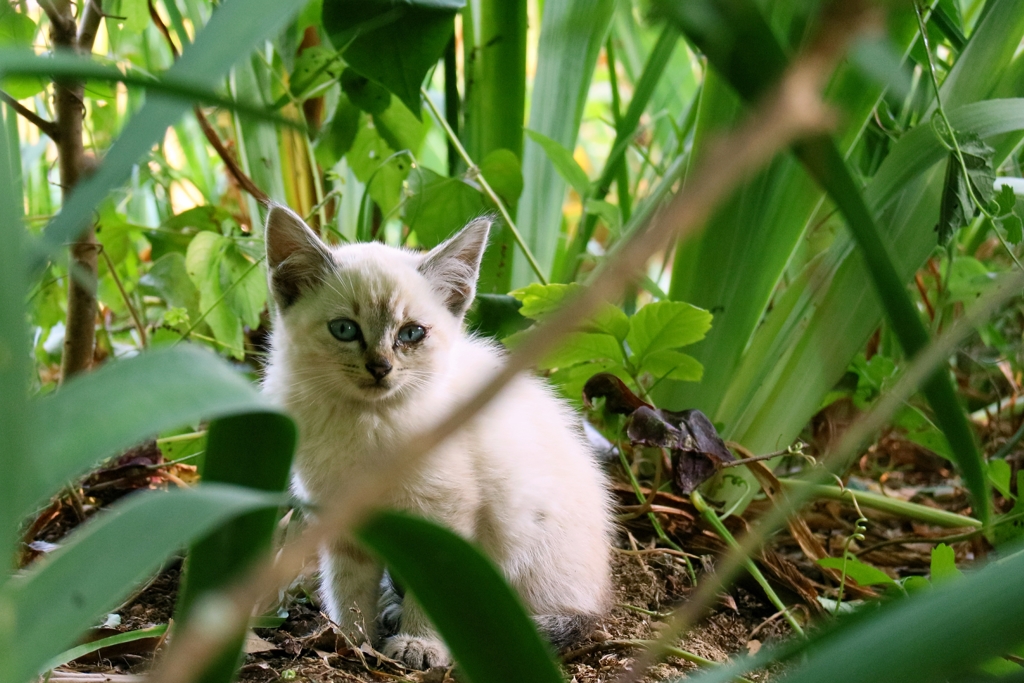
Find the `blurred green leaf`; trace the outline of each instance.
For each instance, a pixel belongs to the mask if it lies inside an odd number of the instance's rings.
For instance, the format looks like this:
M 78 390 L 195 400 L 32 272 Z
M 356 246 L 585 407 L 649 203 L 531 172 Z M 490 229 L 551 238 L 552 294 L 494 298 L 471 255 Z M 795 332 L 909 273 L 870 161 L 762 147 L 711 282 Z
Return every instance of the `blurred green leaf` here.
M 1018 495 L 1013 507 L 1008 513 L 997 518 L 992 534 L 992 540 L 997 547 L 1014 542 L 1024 538 L 1024 489 L 1024 470 L 1018 470 L 1016 479 Z
M 380 135 L 394 151 L 409 150 L 414 156 L 418 154 L 426 133 L 426 127 L 402 102 L 395 100 L 382 113 L 374 113 L 372 117 L 373 123 Z
M 987 468 L 989 480 L 997 491 L 1007 499 L 1013 499 L 1016 497 L 1012 493 L 1010 487 L 1012 475 L 1011 468 L 1008 462 L 1003 459 L 992 459 L 987 462 Z
M 964 574 L 956 567 L 955 554 L 954 549 L 944 543 L 940 543 L 933 548 L 931 553 L 930 568 L 930 574 L 933 584 L 937 584 L 951 579 L 962 578 Z
M 185 310 L 191 318 L 196 319 L 200 315 L 199 300 L 199 293 L 188 274 L 184 256 L 178 253 L 170 253 L 163 256 L 154 262 L 146 274 L 140 278 L 140 284 L 153 290 L 171 307 L 177 307 Z
M 408 154 L 396 155 L 397 150 L 391 148 L 375 127 L 363 125 L 359 129 L 346 158 L 350 167 L 357 178 L 366 185 L 366 192 L 380 208 L 383 214 L 388 215 L 397 208 L 401 198 L 403 182 L 409 174 L 412 165 Z
M 861 586 L 884 585 L 895 585 L 893 579 L 877 568 L 862 562 L 852 555 L 847 555 L 846 559 L 840 558 L 828 557 L 817 560 L 817 564 L 823 567 L 842 571 L 845 563 L 846 575 Z
M 630 327 L 626 341 L 639 366 L 643 367 L 648 356 L 659 351 L 677 348 L 691 344 L 703 338 L 711 326 L 712 315 L 707 311 L 683 302 L 663 301 L 649 304 L 640 309 L 630 320 Z
M 23 681 L 41 673 L 41 668 L 53 657 L 73 645 L 79 635 L 95 622 L 100 615 L 114 608 L 168 557 L 183 545 L 207 532 L 227 519 L 256 509 L 281 505 L 282 497 L 224 485 L 202 485 L 197 488 L 135 494 L 103 511 L 71 533 L 61 547 L 0 589 L 0 603 L 9 605 L 18 639 L 13 661 L 7 664 L 14 670 L 13 681 Z M 125 553 L 125 539 L 131 539 L 131 553 Z
M 334 52 L 322 46 L 311 46 L 303 50 L 297 58 L 290 78 L 289 85 L 292 95 L 299 100 L 305 99 L 319 90 L 325 85 L 339 78 L 342 72 L 342 65 L 338 55 Z
M 345 95 L 341 95 L 331 120 L 320 134 L 315 145 L 315 153 L 318 164 L 327 169 L 333 168 L 351 148 L 359 129 L 360 111 Z
M 454 15 L 465 5 L 464 0 L 404 0 L 400 3 L 383 0 L 325 0 L 323 4 L 323 24 L 333 43 L 343 50 L 345 60 L 357 72 L 383 86 L 398 97 L 418 117 L 421 107 L 420 87 L 429 71 L 437 62 L 452 35 Z
M 232 308 L 225 304 L 226 295 L 225 290 L 231 281 L 226 284 L 222 271 L 230 270 L 226 263 L 226 252 L 231 245 L 230 239 L 214 232 L 201 232 L 195 236 L 189 245 L 186 260 L 187 272 L 199 292 L 201 312 L 205 315 L 204 320 L 210 327 L 216 339 L 221 342 L 237 357 L 241 357 L 243 344 L 242 322 Z
M 971 222 L 978 211 L 970 192 L 986 207 L 994 193 L 995 172 L 992 165 L 994 150 L 975 133 L 957 133 L 956 136 L 967 172 L 966 178 L 955 151 L 950 151 L 947 163 L 947 169 L 941 204 L 939 222 L 936 228 L 940 245 L 947 243 L 954 233 Z
M 342 72 L 340 81 L 342 90 L 353 105 L 370 114 L 381 114 L 390 106 L 392 99 L 390 92 L 385 88 L 361 75 L 349 66 Z
M 445 641 L 462 671 L 470 683 L 563 683 L 562 675 L 546 644 L 542 641 L 524 607 L 491 561 L 473 546 L 450 531 L 430 522 L 394 512 L 380 512 L 357 528 L 357 537 L 384 561 L 399 582 L 413 594 Z
M 266 410 L 267 404 L 247 380 L 210 352 L 187 346 L 150 351 L 135 357 L 105 364 L 102 368 L 69 381 L 55 393 L 32 403 L 32 424 L 37 425 L 33 456 L 27 463 L 16 493 L 16 507 L 22 515 L 87 469 L 127 448 L 168 429 L 224 415 Z

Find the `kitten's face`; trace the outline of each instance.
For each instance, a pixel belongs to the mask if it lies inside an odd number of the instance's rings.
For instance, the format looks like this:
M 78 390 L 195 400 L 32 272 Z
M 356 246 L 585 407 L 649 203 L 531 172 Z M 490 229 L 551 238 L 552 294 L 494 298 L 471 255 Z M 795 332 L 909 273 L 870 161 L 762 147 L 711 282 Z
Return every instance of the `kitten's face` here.
M 394 400 L 411 394 L 444 369 L 452 340 L 461 332 L 462 317 L 473 297 L 475 280 L 490 223 L 476 222 L 426 256 L 374 243 L 343 246 L 332 250 L 325 246 L 296 215 L 281 207 L 272 208 L 266 230 L 270 284 L 280 310 L 273 344 L 288 355 L 293 384 L 309 401 L 333 395 L 356 401 L 376 402 Z

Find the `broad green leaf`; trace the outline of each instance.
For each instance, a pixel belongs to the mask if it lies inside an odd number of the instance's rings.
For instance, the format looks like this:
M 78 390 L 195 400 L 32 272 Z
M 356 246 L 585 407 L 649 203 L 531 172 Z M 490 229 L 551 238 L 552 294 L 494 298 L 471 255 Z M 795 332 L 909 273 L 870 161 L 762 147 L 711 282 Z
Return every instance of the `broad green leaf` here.
M 415 233 L 422 247 L 431 248 L 448 238 L 473 218 L 484 212 L 485 206 L 481 193 L 461 179 L 444 177 L 422 166 L 417 166 L 411 173 L 409 179 L 410 195 L 404 206 L 404 220 Z
M 667 349 L 674 349 L 691 344 L 703 338 L 711 326 L 712 315 L 707 311 L 683 302 L 663 301 L 649 304 L 640 309 L 630 320 L 630 328 L 626 340 L 639 365 L 643 366 L 648 355 Z
M 380 135 L 391 148 L 397 151 L 406 150 L 410 151 L 414 157 L 418 155 L 427 131 L 426 127 L 401 101 L 395 100 L 382 113 L 372 115 L 373 123 Z
M 703 367 L 700 362 L 691 356 L 671 349 L 666 349 L 649 354 L 645 359 L 640 368 L 640 372 L 648 372 L 657 379 L 668 379 L 695 382 L 700 381 L 703 375 Z
M 951 579 L 962 578 L 963 574 L 956 566 L 955 555 L 954 549 L 943 542 L 934 547 L 931 553 L 930 568 L 930 573 L 933 584 L 944 582 Z
M 325 168 L 332 169 L 351 148 L 359 129 L 360 109 L 353 104 L 348 97 L 342 94 L 339 99 L 332 118 L 321 132 L 315 144 L 315 153 L 318 163 Z
M 518 201 L 523 189 L 523 178 L 519 158 L 511 151 L 507 149 L 495 149 L 486 155 L 479 163 L 480 172 L 507 207 L 514 207 Z
M 25 13 L 17 11 L 14 4 L 3 3 L 0 7 L 0 46 L 31 46 L 36 33 L 37 27 L 35 21 Z M 29 76 L 25 77 L 11 76 L 3 79 L 3 90 L 18 100 L 29 98 L 44 90 L 48 83 L 45 78 Z
M 87 469 L 137 443 L 168 429 L 220 416 L 267 410 L 267 404 L 247 380 L 210 352 L 187 346 L 144 352 L 136 357 L 108 363 L 98 370 L 71 380 L 54 394 L 32 402 L 32 421 L 37 427 L 34 454 L 16 492 L 16 509 L 22 515 Z
M 385 87 L 405 103 L 411 111 L 418 114 L 421 107 L 420 88 L 429 70 L 436 64 L 452 35 L 454 14 L 465 4 L 463 0 L 409 0 L 399 3 L 376 0 L 325 0 L 323 4 L 323 26 L 336 46 L 342 47 L 345 60 L 355 71 Z
M 79 635 L 95 622 L 100 615 L 114 608 L 166 559 L 183 545 L 208 532 L 224 521 L 240 514 L 281 504 L 283 497 L 224 485 L 202 485 L 193 489 L 178 489 L 168 492 L 142 492 L 113 505 L 71 533 L 60 548 L 30 567 L 26 573 L 11 580 L 0 592 L 0 603 L 10 607 L 17 636 L 17 650 L 0 654 L 13 660 L 13 681 L 30 680 L 53 657 L 73 645 Z M 125 539 L 131 539 L 131 553 L 125 553 Z
M 186 267 L 185 257 L 179 253 L 168 253 L 156 260 L 145 275 L 140 278 L 140 285 L 150 288 L 164 300 L 169 306 L 185 309 L 192 319 L 197 319 L 200 314 L 199 301 L 199 293 L 189 276 Z
M 580 197 L 586 197 L 589 193 L 590 181 L 586 173 L 573 158 L 572 152 L 556 141 L 534 130 L 526 129 L 525 132 L 529 138 L 541 146 L 548 158 L 565 181 L 570 184 Z
M 845 561 L 845 568 L 847 576 L 861 586 L 884 585 L 895 585 L 894 580 L 886 574 L 877 568 L 862 562 L 849 554 Z M 842 571 L 844 567 L 844 558 L 827 557 L 818 560 L 817 564 L 822 567 Z
M 185 47 L 181 56 L 168 71 L 167 75 L 198 87 L 213 88 L 243 53 L 282 28 L 306 3 L 302 0 L 225 0 L 219 4 L 204 27 L 198 31 L 194 42 Z M 73 239 L 90 220 L 92 210 L 111 189 L 126 180 L 140 157 L 149 151 L 154 143 L 162 139 L 168 127 L 180 118 L 191 105 L 181 100 L 153 93 L 133 116 L 105 155 L 96 172 L 80 183 L 64 203 L 59 214 L 48 224 L 44 232 L 46 251 L 55 251 Z
M 216 339 L 222 343 L 238 358 L 243 354 L 243 334 L 241 322 L 236 314 L 226 303 L 225 287 L 223 283 L 222 272 L 224 268 L 225 253 L 231 243 L 229 238 L 213 232 L 202 232 L 195 236 L 189 246 L 186 258 L 186 267 L 189 275 L 199 292 L 201 309 L 204 321 L 209 325 Z
M 582 116 L 598 55 L 607 35 L 616 4 L 615 0 L 563 0 L 544 3 L 537 52 L 537 66 L 532 88 L 528 128 L 556 142 L 565 149 L 575 149 Z M 540 144 L 529 138 L 524 143 L 522 162 L 524 189 L 518 205 L 517 225 L 526 243 L 544 271 L 550 271 L 554 263 L 560 232 L 552 227 L 560 225 L 566 185 Z M 513 286 L 522 287 L 536 279 L 524 258 L 516 254 L 513 266 Z
M 519 312 L 524 317 L 539 320 L 558 309 L 569 296 L 578 294 L 583 287 L 578 284 L 557 284 L 543 285 L 535 283 L 509 293 L 524 304 Z M 604 304 L 593 318 L 587 322 L 585 327 L 590 331 L 608 334 L 621 341 L 626 339 L 629 328 L 629 319 L 621 309 L 611 304 Z
M 384 87 L 364 77 L 350 67 L 348 67 L 342 72 L 340 81 L 342 90 L 353 105 L 370 114 L 380 114 L 390 107 L 392 100 L 391 93 Z
M 413 594 L 445 641 L 462 671 L 470 683 L 563 683 L 562 675 L 519 599 L 502 577 L 497 567 L 476 548 L 450 531 L 430 522 L 394 512 L 380 512 L 357 528 L 357 537 L 384 561 L 401 584 Z
M 619 341 L 609 334 L 580 332 L 572 334 L 566 337 L 557 350 L 548 355 L 538 366 L 541 369 L 564 368 L 583 362 L 602 360 L 608 360 L 623 364 L 624 359 Z
M 466 314 L 466 326 L 469 331 L 476 334 L 500 340 L 527 327 L 530 323 L 519 314 L 521 303 L 512 296 L 505 294 L 499 294 L 477 293 L 473 306 Z
M 282 413 L 251 413 L 218 419 L 211 424 L 207 438 L 207 447 L 200 474 L 204 483 L 227 484 L 270 493 L 281 493 L 286 489 L 297 435 L 295 423 Z M 175 621 L 184 624 L 196 602 L 203 594 L 225 588 L 238 578 L 262 553 L 269 549 L 279 515 L 277 509 L 272 507 L 246 513 L 228 522 L 194 543 L 188 553 L 181 587 L 175 613 Z M 233 678 L 247 629 L 243 626 L 214 662 L 207 666 L 201 679 L 206 683 L 229 683 Z
M 410 172 L 411 162 L 407 154 L 396 155 L 397 150 L 392 149 L 375 128 L 362 124 L 345 159 L 360 182 L 365 184 L 370 197 L 378 204 L 383 214 L 388 215 L 398 206 L 401 196 L 403 183 Z
M 579 407 L 583 399 L 583 387 L 590 378 L 600 373 L 609 373 L 615 375 L 633 389 L 636 389 L 632 380 L 626 372 L 620 361 L 597 361 L 583 363 L 554 371 L 549 377 L 549 381 L 560 391 L 561 395 Z
M 322 90 L 324 86 L 339 78 L 342 72 L 342 63 L 336 53 L 322 46 L 311 46 L 303 50 L 296 60 L 295 65 L 290 76 L 289 85 L 292 95 L 301 100 L 313 95 Z
M 224 293 L 225 303 L 231 311 L 237 315 L 245 325 L 252 329 L 259 327 L 261 313 L 265 306 L 267 298 L 266 276 L 260 262 L 253 259 L 245 253 L 236 242 L 230 240 L 224 249 L 220 272 L 221 286 Z

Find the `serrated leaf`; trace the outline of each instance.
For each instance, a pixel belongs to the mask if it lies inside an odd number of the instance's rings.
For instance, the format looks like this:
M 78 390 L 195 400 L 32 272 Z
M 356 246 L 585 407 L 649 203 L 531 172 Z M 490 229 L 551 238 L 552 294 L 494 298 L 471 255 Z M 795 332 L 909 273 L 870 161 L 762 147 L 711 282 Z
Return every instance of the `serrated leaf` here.
M 701 363 L 691 356 L 671 349 L 658 351 L 647 356 L 640 368 L 640 372 L 648 372 L 657 379 L 668 379 L 684 381 L 701 381 L 703 374 L 703 367 Z
M 643 367 L 646 356 L 662 350 L 673 349 L 688 345 L 703 339 L 711 325 L 712 313 L 683 302 L 663 301 L 649 304 L 640 309 L 630 320 L 630 328 L 626 340 L 639 365 Z
M 520 314 L 528 318 L 539 320 L 559 307 L 567 297 L 578 294 L 583 288 L 579 283 L 543 285 L 535 283 L 509 293 L 523 303 Z M 612 304 L 604 304 L 595 316 L 585 324 L 585 330 L 608 334 L 620 341 L 625 340 L 629 330 L 629 319 L 622 310 Z
M 1014 245 L 1018 244 L 1024 240 L 1024 226 L 1021 219 L 1016 215 L 1012 213 L 999 219 L 1003 229 L 1005 229 L 1007 241 Z
M 525 133 L 542 148 L 563 179 L 571 185 L 580 197 L 586 197 L 589 193 L 590 181 L 586 173 L 573 158 L 572 152 L 556 141 L 534 130 L 525 129 Z
M 845 566 L 847 577 L 853 580 L 860 586 L 885 585 L 895 585 L 894 580 L 886 574 L 877 568 L 862 562 L 849 554 L 845 561 Z M 844 567 L 844 558 L 838 558 L 828 557 L 817 560 L 817 564 L 823 567 L 842 571 Z
M 608 334 L 580 332 L 568 335 L 556 351 L 550 354 L 537 366 L 542 369 L 564 368 L 584 362 L 606 360 L 615 362 L 621 365 L 624 361 L 621 347 L 617 339 Z
M 999 209 L 999 215 L 1005 215 L 1013 212 L 1016 204 L 1016 196 L 1011 185 L 1002 184 L 995 198 Z
M 934 547 L 931 554 L 930 567 L 931 580 L 933 584 L 953 579 L 963 577 L 962 573 L 956 566 L 954 550 L 948 544 L 942 543 Z

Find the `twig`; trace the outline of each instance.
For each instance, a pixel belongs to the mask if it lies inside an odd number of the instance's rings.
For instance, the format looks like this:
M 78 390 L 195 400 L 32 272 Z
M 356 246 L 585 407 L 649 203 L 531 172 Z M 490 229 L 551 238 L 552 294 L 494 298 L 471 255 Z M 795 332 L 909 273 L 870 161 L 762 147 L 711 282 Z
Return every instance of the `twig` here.
M 745 176 L 759 168 L 797 139 L 828 129 L 833 119 L 818 95 L 829 64 L 798 60 L 784 79 L 776 95 L 763 103 L 757 113 L 727 136 L 717 140 L 690 177 L 690 181 L 664 209 L 637 223 L 584 288 L 557 312 L 531 330 L 491 379 L 432 427 L 383 455 L 377 465 L 342 483 L 332 501 L 303 532 L 271 557 L 259 562 L 230 590 L 204 599 L 193 613 L 199 615 L 180 629 L 168 653 L 152 675 L 152 683 L 184 683 L 195 678 L 239 628 L 243 628 L 249 613 L 261 596 L 275 592 L 314 559 L 321 544 L 356 526 L 379 504 L 383 494 L 417 471 L 425 456 L 489 404 L 514 378 L 543 359 L 566 335 L 574 331 L 605 302 L 621 293 L 648 261 L 674 237 L 687 238 L 699 230 L 715 208 Z
M 129 312 L 140 338 L 141 347 L 146 347 L 148 344 L 145 328 L 131 300 L 127 293 L 112 261 L 109 255 L 101 243 L 99 250 L 105 261 L 116 285 Z
M 56 142 L 59 134 L 56 126 L 54 122 L 43 118 L 22 104 L 16 99 L 5 91 L 0 91 L 0 98 L 19 114 L 32 123 L 42 132 Z
M 497 207 L 517 244 L 522 251 L 541 284 L 549 284 L 547 279 L 521 234 L 515 224 L 503 202 L 479 170 L 457 136 L 432 101 L 425 89 L 421 88 L 421 92 L 434 118 L 444 129 L 450 143 L 454 147 L 469 169 L 469 173 L 475 173 L 475 177 L 487 195 Z
M 102 18 L 105 16 L 101 6 L 101 0 L 86 0 L 79 24 L 76 41 L 79 52 L 88 53 L 92 51 L 95 40 Z
M 916 543 L 936 544 L 961 542 L 972 539 L 984 532 L 983 528 L 966 533 L 941 537 L 904 537 L 885 540 L 858 550 L 852 554 L 859 556 L 864 555 L 886 546 Z

